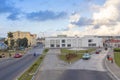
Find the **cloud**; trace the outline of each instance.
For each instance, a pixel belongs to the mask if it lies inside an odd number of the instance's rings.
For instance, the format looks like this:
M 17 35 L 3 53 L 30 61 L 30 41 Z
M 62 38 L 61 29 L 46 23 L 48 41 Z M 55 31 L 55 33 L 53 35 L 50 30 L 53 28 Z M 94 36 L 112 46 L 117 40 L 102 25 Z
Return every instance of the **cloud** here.
M 18 20 L 19 19 L 18 16 L 21 12 L 20 9 L 18 9 L 14 7 L 14 3 L 10 2 L 10 0 L 0 0 L 0 14 L 6 13 L 10 15 L 7 16 L 7 19 L 12 20 Z
M 63 18 L 67 16 L 67 13 L 65 12 L 58 12 L 48 11 L 49 10 L 45 11 L 34 12 L 26 14 L 26 18 L 29 20 L 36 21 L 42 21 L 53 20 Z
M 7 13 L 15 11 L 15 9 L 10 3 L 8 0 L 0 0 L 0 13 Z
M 72 24 L 77 25 L 80 27 L 83 26 L 81 27 L 89 25 L 93 25 L 93 21 L 94 20 L 90 19 L 84 17 L 82 17 L 76 22 L 72 22 Z
M 19 13 L 12 13 L 6 18 L 13 21 L 18 20 L 19 20 Z
M 97 12 L 96 12 L 93 14 L 94 24 L 104 25 L 108 25 L 106 24 L 111 25 L 114 24 L 112 25 L 116 24 L 116 22 L 120 21 L 120 14 L 119 16 L 120 12 L 119 10 L 120 8 L 120 1 L 118 0 L 107 0 L 105 4 L 99 8 L 98 7 L 99 11 Z
M 68 25 L 69 28 L 71 28 L 67 31 L 63 31 L 64 34 L 69 35 L 77 35 L 81 36 L 86 35 L 119 35 L 120 33 L 120 14 L 119 16 L 120 12 L 120 0 L 106 0 L 106 1 L 103 6 L 96 5 L 96 7 L 94 4 L 95 11 L 93 13 L 93 17 L 92 15 L 91 19 L 85 18 L 86 17 L 81 17 L 79 13 L 75 13 L 80 16 L 78 17 L 76 17 L 72 15 L 74 17 L 72 22 L 72 20 L 69 21 L 71 21 Z M 74 31 L 71 29 L 80 27 L 82 26 L 86 29 L 81 31 L 75 30 Z M 74 19 L 75 17 L 75 21 Z

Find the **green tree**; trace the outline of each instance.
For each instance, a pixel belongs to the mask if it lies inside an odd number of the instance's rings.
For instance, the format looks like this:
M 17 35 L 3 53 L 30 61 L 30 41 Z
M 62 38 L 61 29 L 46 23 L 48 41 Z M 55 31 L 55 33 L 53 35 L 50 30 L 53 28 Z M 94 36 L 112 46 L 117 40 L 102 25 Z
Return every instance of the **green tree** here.
M 28 39 L 27 38 L 23 38 L 23 44 L 24 42 L 23 46 L 25 47 L 28 47 Z
M 8 40 L 5 40 L 4 42 L 7 46 L 8 44 Z
M 7 36 L 8 38 L 9 41 L 10 39 L 9 44 L 9 49 L 12 49 L 14 46 L 14 42 L 12 38 L 13 38 L 13 33 L 12 32 L 8 32 Z
M 10 39 L 10 48 L 13 49 L 15 44 L 15 42 L 13 38 L 11 41 Z
M 28 39 L 26 38 L 21 38 L 23 39 L 18 38 L 16 41 L 17 46 L 18 48 L 23 47 L 25 48 L 28 47 Z
M 12 37 L 13 39 L 13 33 L 11 32 L 10 31 L 7 35 L 7 37 L 11 39 Z

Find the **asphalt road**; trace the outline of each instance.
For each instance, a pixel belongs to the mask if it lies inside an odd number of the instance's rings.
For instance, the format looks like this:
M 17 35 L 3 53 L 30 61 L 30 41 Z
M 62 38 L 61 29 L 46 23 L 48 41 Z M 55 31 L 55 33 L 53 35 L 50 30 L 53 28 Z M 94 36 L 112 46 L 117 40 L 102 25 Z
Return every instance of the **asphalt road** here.
M 108 74 L 107 72 L 98 71 L 86 70 L 78 70 L 80 69 L 76 70 L 78 69 L 74 70 L 68 69 L 70 70 L 47 70 L 41 73 L 40 75 L 41 77 L 37 80 L 113 80 Z
M 55 50 L 49 50 L 49 51 L 45 58 L 37 75 L 36 76 L 35 80 L 114 80 L 109 76 L 111 76 L 107 71 L 103 65 L 103 61 L 107 54 L 105 54 L 109 52 L 108 51 L 104 51 L 104 50 L 99 54 L 93 54 L 91 55 L 91 59 L 89 60 L 80 60 L 72 64 L 66 64 L 60 60 L 59 60 L 57 56 L 58 56 L 59 53 L 60 55 L 60 51 L 56 49 L 57 50 L 53 49 Z
M 41 47 L 41 50 L 39 46 L 38 48 L 35 48 L 29 51 L 27 54 L 20 58 L 12 58 L 4 62 L 4 60 L 1 64 L 0 62 L 0 80 L 14 80 L 16 78 L 25 70 L 39 57 L 42 52 L 43 49 Z M 35 52 L 37 53 L 37 56 L 33 56 L 34 51 Z

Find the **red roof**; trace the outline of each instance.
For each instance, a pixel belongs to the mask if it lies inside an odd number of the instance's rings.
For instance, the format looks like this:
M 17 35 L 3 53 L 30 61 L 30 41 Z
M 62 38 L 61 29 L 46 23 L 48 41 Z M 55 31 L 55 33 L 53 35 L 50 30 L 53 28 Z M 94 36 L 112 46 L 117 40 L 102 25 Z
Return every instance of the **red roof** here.
M 113 39 L 109 41 L 111 42 L 109 43 L 119 43 L 120 41 L 120 40 L 117 40 Z

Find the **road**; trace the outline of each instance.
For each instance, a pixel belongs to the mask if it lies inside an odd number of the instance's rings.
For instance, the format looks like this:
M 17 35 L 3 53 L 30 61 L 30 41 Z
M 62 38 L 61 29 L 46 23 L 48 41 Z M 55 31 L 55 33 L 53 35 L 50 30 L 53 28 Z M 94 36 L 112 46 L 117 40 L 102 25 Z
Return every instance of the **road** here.
M 23 71 L 24 73 L 24 69 L 25 70 L 39 57 L 42 52 L 43 49 L 37 48 L 35 48 L 29 51 L 28 52 L 27 54 L 20 58 L 15 58 L 17 59 L 13 58 L 12 58 L 4 62 L 4 60 L 1 64 L 0 62 L 0 80 L 13 80 L 19 76 Z M 33 56 L 33 53 L 36 52 L 38 56 Z
M 59 60 L 57 56 L 58 56 L 59 53 L 60 55 L 60 51 L 58 50 L 50 50 L 48 54 L 45 58 L 38 73 L 35 78 L 35 80 L 113 80 L 110 76 L 107 71 L 104 67 L 103 64 L 103 60 L 106 56 L 108 51 L 103 51 L 99 54 L 93 54 L 91 55 L 91 59 L 89 60 L 80 60 L 72 64 L 68 64 L 63 62 L 64 61 Z

